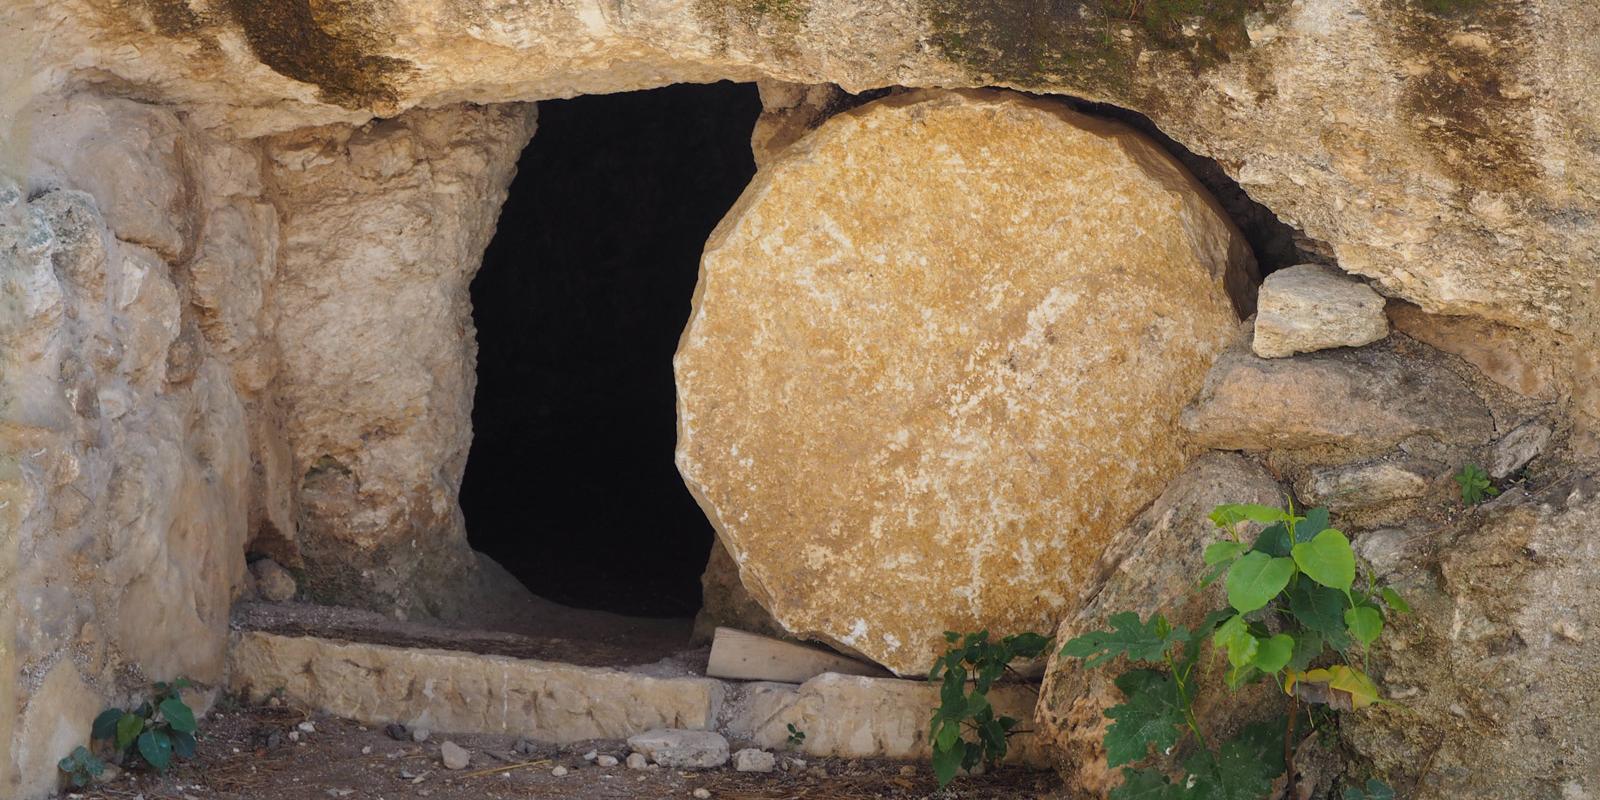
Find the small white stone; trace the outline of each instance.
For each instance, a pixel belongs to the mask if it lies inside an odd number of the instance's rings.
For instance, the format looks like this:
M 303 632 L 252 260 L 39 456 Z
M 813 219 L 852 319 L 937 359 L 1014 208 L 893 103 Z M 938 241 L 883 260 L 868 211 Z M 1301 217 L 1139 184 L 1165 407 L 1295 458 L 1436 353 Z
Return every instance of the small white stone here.
M 1316 264 L 1302 264 L 1279 270 L 1266 277 L 1260 288 L 1252 349 L 1261 358 L 1276 358 L 1331 348 L 1361 346 L 1384 338 L 1389 332 L 1384 298 L 1364 282 L 1335 268 Z
M 619 760 L 614 757 L 609 755 L 599 755 L 595 760 L 596 764 L 601 767 L 612 767 L 617 766 Z
M 648 765 L 648 759 L 642 753 L 634 752 L 628 755 L 626 759 L 626 764 L 629 769 L 640 770 L 645 769 Z
M 773 754 L 756 748 L 745 748 L 733 754 L 733 763 L 736 771 L 764 773 L 774 771 L 776 760 Z
M 583 754 L 582 758 L 586 761 L 595 761 L 598 756 L 598 752 L 594 750 L 591 750 Z
M 313 723 L 309 721 L 303 721 L 297 725 L 297 729 L 301 732 L 309 734 L 315 732 L 315 727 Z
M 690 769 L 719 767 L 728 762 L 729 752 L 727 740 L 716 732 L 675 729 L 656 729 L 628 738 L 629 747 L 643 753 L 657 764 L 665 767 Z
M 702 788 L 696 788 L 691 795 L 698 800 L 708 800 L 712 796 L 709 790 Z
M 455 770 L 463 769 L 470 764 L 470 752 L 451 741 L 447 740 L 441 744 L 440 751 L 444 766 L 448 769 Z
M 417 728 L 412 730 L 411 735 L 414 742 L 421 743 L 427 741 L 430 737 L 431 734 L 429 730 L 425 728 Z
M 568 774 L 567 768 L 563 766 L 556 766 L 551 771 L 551 775 L 555 777 L 562 777 Z
M 289 731 L 287 736 L 290 742 L 298 742 L 300 738 L 300 733 L 297 729 Z
M 370 755 L 373 751 L 373 747 L 369 745 L 363 747 L 361 751 L 363 755 Z

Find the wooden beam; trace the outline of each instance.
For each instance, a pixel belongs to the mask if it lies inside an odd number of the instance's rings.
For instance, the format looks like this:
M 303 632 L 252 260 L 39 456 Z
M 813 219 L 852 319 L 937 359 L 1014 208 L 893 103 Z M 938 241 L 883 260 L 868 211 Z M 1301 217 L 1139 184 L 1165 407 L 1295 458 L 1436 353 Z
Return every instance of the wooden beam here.
M 719 626 L 715 631 L 706 673 L 708 677 L 742 680 L 772 681 L 798 684 L 818 675 L 830 672 L 875 677 L 889 677 L 890 673 L 881 667 L 819 648 L 794 643 Z

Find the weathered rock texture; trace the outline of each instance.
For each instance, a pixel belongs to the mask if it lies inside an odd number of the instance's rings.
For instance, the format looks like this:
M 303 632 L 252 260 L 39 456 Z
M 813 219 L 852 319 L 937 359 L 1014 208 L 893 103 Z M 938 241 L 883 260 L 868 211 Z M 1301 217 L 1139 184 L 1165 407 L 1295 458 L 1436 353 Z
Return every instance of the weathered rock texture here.
M 1096 0 L 1072 6 L 991 0 L 978 2 L 825 0 L 662 2 L 523 6 L 468 0 L 310 7 L 286 0 L 200 4 L 184 0 L 148 5 L 34 0 L 6 7 L 6 35 L 17 86 L 51 86 L 86 71 L 105 86 L 128 86 L 193 108 L 197 118 L 253 134 L 333 121 L 358 122 L 415 106 L 539 99 L 722 79 L 832 83 L 854 92 L 883 86 L 1009 86 L 1103 100 L 1143 112 L 1180 142 L 1223 163 L 1256 197 L 1313 238 L 1331 244 L 1343 269 L 1377 279 L 1386 290 L 1428 308 L 1582 333 L 1593 319 L 1594 298 L 1586 265 L 1596 261 L 1600 230 L 1588 222 L 1596 203 L 1582 188 L 1597 183 L 1591 148 L 1600 62 L 1590 50 L 1600 12 L 1584 0 L 1539 0 L 1530 3 L 1242 0 L 1192 16 L 1166 2 L 1134 4 Z
M 1518 798 L 1545 800 L 1592 797 L 1600 790 L 1600 733 L 1591 711 L 1600 705 L 1600 600 L 1600 565 L 1593 532 L 1600 523 L 1600 483 L 1590 474 L 1555 481 L 1531 495 L 1515 489 L 1453 526 L 1420 537 L 1396 560 L 1391 581 L 1407 597 L 1417 613 L 1394 619 L 1388 646 L 1374 655 L 1373 667 L 1397 703 L 1347 718 L 1342 731 L 1347 740 L 1389 777 L 1403 796 L 1420 800 Z
M 1252 348 L 1259 357 L 1273 358 L 1331 348 L 1360 346 L 1382 339 L 1389 331 L 1384 299 L 1364 283 L 1330 267 L 1314 264 L 1303 264 L 1282 269 L 1266 277 L 1259 291 Z
M 1108 629 L 1110 615 L 1131 610 L 1144 619 L 1159 611 L 1174 625 L 1196 626 L 1207 613 L 1228 605 L 1221 581 L 1201 593 L 1195 591 L 1195 576 L 1206 574 L 1203 550 L 1220 536 L 1208 518 L 1211 508 L 1224 503 L 1282 504 L 1281 488 L 1264 469 L 1236 454 L 1209 454 L 1193 461 L 1154 502 L 1112 540 L 1097 563 L 1095 580 L 1083 587 L 1087 605 L 1063 622 L 1055 634 L 1058 644 L 1092 630 Z M 1080 660 L 1051 656 L 1034 719 L 1070 787 L 1096 797 L 1121 782 L 1120 771 L 1108 770 L 1102 740 L 1110 721 L 1103 712 L 1124 700 L 1112 681 L 1128 667 L 1123 658 L 1092 670 L 1082 669 Z M 1277 709 L 1272 692 L 1260 685 L 1237 696 L 1211 690 L 1201 694 L 1195 712 L 1212 740 L 1232 735 L 1242 726 L 1266 718 Z M 1202 662 L 1198 685 L 1220 686 L 1225 665 L 1209 658 Z
M 257 344 L 249 333 L 228 334 L 212 323 L 230 319 L 238 332 L 259 324 L 259 288 L 271 265 L 275 213 L 257 197 L 261 186 L 229 165 L 255 162 L 251 151 L 212 140 L 189 127 L 170 109 L 78 96 L 33 113 L 36 137 L 22 154 L 31 179 L 22 187 L 0 180 L 0 529 L 0 739 L 0 796 L 31 797 L 55 788 L 55 761 L 86 740 L 90 721 L 107 703 L 124 701 L 153 681 L 183 675 L 208 683 L 222 680 L 229 603 L 243 578 L 245 546 L 253 525 L 266 526 L 285 497 L 267 498 L 262 482 L 272 456 L 259 448 L 251 418 L 263 397 L 252 359 Z M 232 276 L 239 290 L 218 292 L 208 281 L 219 247 L 242 265 Z
M 534 130 L 532 108 L 512 105 L 417 113 L 362 129 L 335 125 L 274 138 L 266 143 L 269 173 L 282 214 L 282 254 L 274 289 L 282 363 L 275 386 L 283 404 L 299 503 L 298 538 L 311 596 L 320 600 L 448 617 L 466 601 L 459 586 L 476 571 L 456 499 L 469 446 L 475 352 L 468 287 L 490 237 L 522 147 Z
M 1076 603 L 1073 596 L 1105 541 L 1184 462 L 1175 417 L 1238 324 L 1224 284 L 1244 281 L 1254 262 L 1234 229 L 1173 160 L 1129 129 L 1010 93 L 936 92 L 894 96 L 836 116 L 763 169 L 708 243 L 693 312 L 675 361 L 679 395 L 679 467 L 737 563 L 746 588 L 789 632 L 845 645 L 905 675 L 925 671 L 947 630 L 993 629 L 997 634 L 1049 627 Z

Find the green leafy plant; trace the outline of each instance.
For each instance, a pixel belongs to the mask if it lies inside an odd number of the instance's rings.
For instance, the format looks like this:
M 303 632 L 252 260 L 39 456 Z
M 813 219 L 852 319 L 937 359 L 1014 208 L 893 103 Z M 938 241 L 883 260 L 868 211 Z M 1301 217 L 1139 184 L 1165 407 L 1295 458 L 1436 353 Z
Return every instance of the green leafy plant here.
M 1274 781 L 1286 771 L 1285 742 L 1294 740 L 1298 703 L 1338 710 L 1360 709 L 1380 701 L 1377 687 L 1357 662 L 1382 634 L 1387 614 L 1410 610 L 1395 590 L 1377 587 L 1369 574 L 1364 587 L 1357 584 L 1357 564 L 1348 537 L 1329 525 L 1328 511 L 1318 508 L 1299 516 L 1293 510 L 1253 504 L 1218 505 L 1209 518 L 1226 537 L 1209 545 L 1202 556 L 1208 571 L 1198 580 L 1201 589 L 1222 578 L 1229 607 L 1210 612 L 1193 628 L 1170 624 L 1159 612 L 1142 621 L 1136 613 L 1122 612 L 1109 617 L 1110 630 L 1093 631 L 1067 641 L 1060 655 L 1082 659 L 1086 668 L 1100 667 L 1120 655 L 1136 666 L 1114 680 L 1125 700 L 1104 713 L 1111 721 L 1103 738 L 1109 767 L 1122 769 L 1124 783 L 1111 793 L 1112 800 L 1242 800 L 1266 797 Z M 1209 742 L 1194 711 L 1203 646 L 1208 642 L 1217 657 L 1226 657 L 1224 680 L 1229 689 L 1271 678 L 1284 692 L 1288 709 L 1282 719 L 1247 727 L 1227 742 Z M 1181 756 L 1181 775 L 1148 764 L 1152 745 L 1158 753 Z M 1347 800 L 1386 797 L 1372 791 L 1382 783 L 1373 781 L 1364 795 L 1347 795 Z M 1261 527 L 1254 539 L 1246 542 L 1242 531 L 1248 522 Z
M 1370 778 L 1366 783 L 1364 789 L 1355 787 L 1346 788 L 1342 795 L 1342 800 L 1394 800 L 1395 792 L 1386 783 Z
M 1008 716 L 997 716 L 986 696 L 994 683 L 1004 675 L 1013 660 L 1036 658 L 1050 646 L 1050 639 L 1037 633 L 1021 633 L 990 642 L 988 630 L 963 635 L 952 631 L 944 633 L 949 647 L 930 670 L 929 681 L 939 685 L 940 705 L 934 710 L 930 725 L 934 773 L 941 787 L 947 785 L 961 769 L 972 770 L 980 765 L 993 766 L 1006 755 L 1008 737 L 1021 732 L 1015 729 L 1018 720 Z
M 180 692 L 192 684 L 181 678 L 171 683 L 159 682 L 154 684 L 152 696 L 134 709 L 108 708 L 93 721 L 91 737 L 94 742 L 109 742 L 114 753 L 126 763 L 135 758 L 140 759 L 158 771 L 165 771 L 175 758 L 188 759 L 195 755 L 197 723 L 193 710 L 182 700 Z
M 1454 477 L 1454 481 L 1459 485 L 1462 501 L 1467 506 L 1477 505 L 1489 497 L 1496 496 L 1500 492 L 1491 482 L 1487 474 L 1477 464 L 1466 464 Z
M 66 777 L 71 786 L 75 788 L 84 788 L 105 771 L 106 765 L 103 761 L 95 756 L 86 747 L 79 745 L 72 753 L 58 761 L 58 768 Z
M 787 723 L 787 733 L 786 744 L 790 749 L 802 747 L 807 736 L 805 732 L 797 728 L 794 723 Z

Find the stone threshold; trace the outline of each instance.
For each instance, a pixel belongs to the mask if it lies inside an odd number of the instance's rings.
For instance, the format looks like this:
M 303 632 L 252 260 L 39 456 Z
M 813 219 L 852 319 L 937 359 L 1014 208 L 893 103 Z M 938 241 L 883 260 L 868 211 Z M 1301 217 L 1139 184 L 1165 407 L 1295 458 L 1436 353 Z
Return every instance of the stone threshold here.
M 659 676 L 636 670 L 588 666 L 459 651 L 404 647 L 256 631 L 234 631 L 230 649 L 230 687 L 258 702 L 277 691 L 288 701 L 326 713 L 372 724 L 400 723 L 437 732 L 509 734 L 558 745 L 593 739 L 622 739 L 657 727 L 718 731 L 737 746 L 785 749 L 790 723 L 807 735 L 797 751 L 817 757 L 928 759 L 927 725 L 938 692 L 924 681 L 824 674 L 800 684 L 726 681 L 696 676 Z M 1002 683 L 990 692 L 997 713 L 1031 721 L 1037 697 L 1035 686 Z M 1045 749 L 1034 735 L 1016 736 L 1007 763 L 1047 767 Z

